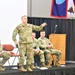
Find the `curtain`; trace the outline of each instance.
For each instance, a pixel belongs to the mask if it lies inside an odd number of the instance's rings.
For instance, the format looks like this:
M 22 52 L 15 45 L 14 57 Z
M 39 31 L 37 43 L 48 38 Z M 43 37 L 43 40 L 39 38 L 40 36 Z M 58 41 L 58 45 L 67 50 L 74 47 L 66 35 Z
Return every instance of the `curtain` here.
M 48 39 L 49 35 L 50 34 L 54 34 L 55 27 L 57 24 L 56 33 L 59 34 L 66 34 L 67 35 L 66 40 L 66 59 L 67 61 L 72 60 L 70 61 L 75 61 L 75 20 L 73 19 L 56 19 L 52 18 L 54 19 L 50 18 L 42 18 L 32 17 L 28 17 L 28 22 L 39 26 L 41 23 L 46 22 L 47 24 L 46 28 L 45 26 L 44 29 L 46 32 L 46 36 Z M 40 36 L 38 31 L 37 33 L 36 31 L 36 38 L 38 38 Z

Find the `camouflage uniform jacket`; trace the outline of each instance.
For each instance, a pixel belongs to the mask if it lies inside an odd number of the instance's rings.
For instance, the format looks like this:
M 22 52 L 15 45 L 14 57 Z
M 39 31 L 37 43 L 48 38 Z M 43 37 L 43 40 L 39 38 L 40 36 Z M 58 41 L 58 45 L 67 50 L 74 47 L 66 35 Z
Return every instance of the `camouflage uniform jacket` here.
M 0 42 L 0 52 L 4 51 L 3 50 L 3 48 Z
M 32 32 L 33 30 L 38 31 L 42 30 L 43 28 L 43 26 L 42 25 L 38 26 L 31 24 L 24 25 L 22 22 L 21 24 L 16 27 L 13 32 L 12 38 L 14 42 L 17 42 L 16 35 L 19 34 L 19 43 L 32 43 L 33 42 L 32 37 Z
M 34 40 L 33 38 L 33 48 L 35 49 L 39 49 L 38 42 L 39 41 L 35 38 Z
M 38 43 L 39 47 L 43 50 L 48 48 L 45 48 L 48 46 L 46 45 L 51 45 L 52 47 L 51 48 L 52 50 L 53 46 L 49 39 L 45 37 L 43 38 L 39 37 L 41 38 L 38 38 Z

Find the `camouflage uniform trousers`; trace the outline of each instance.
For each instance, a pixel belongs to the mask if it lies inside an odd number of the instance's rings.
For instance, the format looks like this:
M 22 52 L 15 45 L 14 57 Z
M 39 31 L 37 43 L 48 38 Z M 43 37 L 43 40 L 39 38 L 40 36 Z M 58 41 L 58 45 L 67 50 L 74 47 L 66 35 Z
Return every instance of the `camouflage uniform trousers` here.
M 39 53 L 36 54 L 34 50 L 34 55 L 38 55 L 39 55 L 40 59 L 40 62 L 45 62 L 44 53 L 42 50 L 39 50 Z M 33 57 L 33 61 L 34 61 L 34 56 Z M 33 63 L 34 63 L 35 62 L 33 62 Z
M 41 51 L 45 52 L 44 53 L 46 59 L 45 60 L 48 65 L 50 62 L 50 57 L 51 51 L 50 51 L 47 49 Z
M 32 43 L 30 44 L 23 43 L 19 43 L 19 52 L 20 56 L 19 61 L 20 66 L 23 66 L 24 65 L 25 55 L 26 53 L 26 65 L 30 65 L 34 62 L 31 61 L 33 61 L 32 57 L 33 59 L 33 55 L 34 51 L 33 53 Z
M 1 62 L 0 60 L 0 66 L 3 66 L 6 62 L 11 56 L 11 54 L 10 53 L 6 51 L 2 51 L 1 53 L 0 51 L 0 58 L 3 58 Z
M 56 62 L 60 62 L 59 61 L 61 57 L 61 51 L 59 50 L 53 49 L 49 49 L 50 52 L 51 50 L 51 54 L 56 55 Z
M 51 54 L 56 55 L 56 62 L 60 62 L 59 61 L 61 57 L 61 51 L 60 50 L 52 49 L 47 49 L 43 50 L 45 54 L 46 62 L 46 63 L 50 63 L 50 58 Z

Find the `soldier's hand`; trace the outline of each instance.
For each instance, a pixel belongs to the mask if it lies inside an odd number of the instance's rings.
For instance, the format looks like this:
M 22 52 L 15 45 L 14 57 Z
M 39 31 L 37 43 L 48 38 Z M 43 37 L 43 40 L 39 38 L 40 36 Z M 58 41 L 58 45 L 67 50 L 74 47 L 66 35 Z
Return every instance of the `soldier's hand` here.
M 17 44 L 19 43 L 15 41 L 14 43 Z
M 34 50 L 35 54 L 38 54 L 40 52 L 38 51 L 40 50 L 36 49 Z
M 43 27 L 47 25 L 47 23 L 43 23 L 42 25 Z
M 18 47 L 18 42 L 14 42 L 16 47 L 17 49 Z
M 48 45 L 45 47 L 50 48 L 52 47 L 52 45 Z

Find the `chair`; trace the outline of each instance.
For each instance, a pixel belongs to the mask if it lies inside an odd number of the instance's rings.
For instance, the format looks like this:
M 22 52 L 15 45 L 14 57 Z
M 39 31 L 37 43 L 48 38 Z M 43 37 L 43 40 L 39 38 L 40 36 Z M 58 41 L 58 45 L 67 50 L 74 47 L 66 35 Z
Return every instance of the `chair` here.
M 16 54 L 13 52 L 11 51 L 13 51 L 15 47 L 11 44 L 3 44 L 2 47 L 3 45 L 3 50 L 8 51 L 10 52 L 11 56 L 11 57 L 15 57 L 12 63 L 12 67 L 13 66 L 14 62 L 17 56 L 18 57 L 19 57 L 18 50 L 17 50 Z M 10 67 L 10 62 L 8 60 L 9 65 Z

